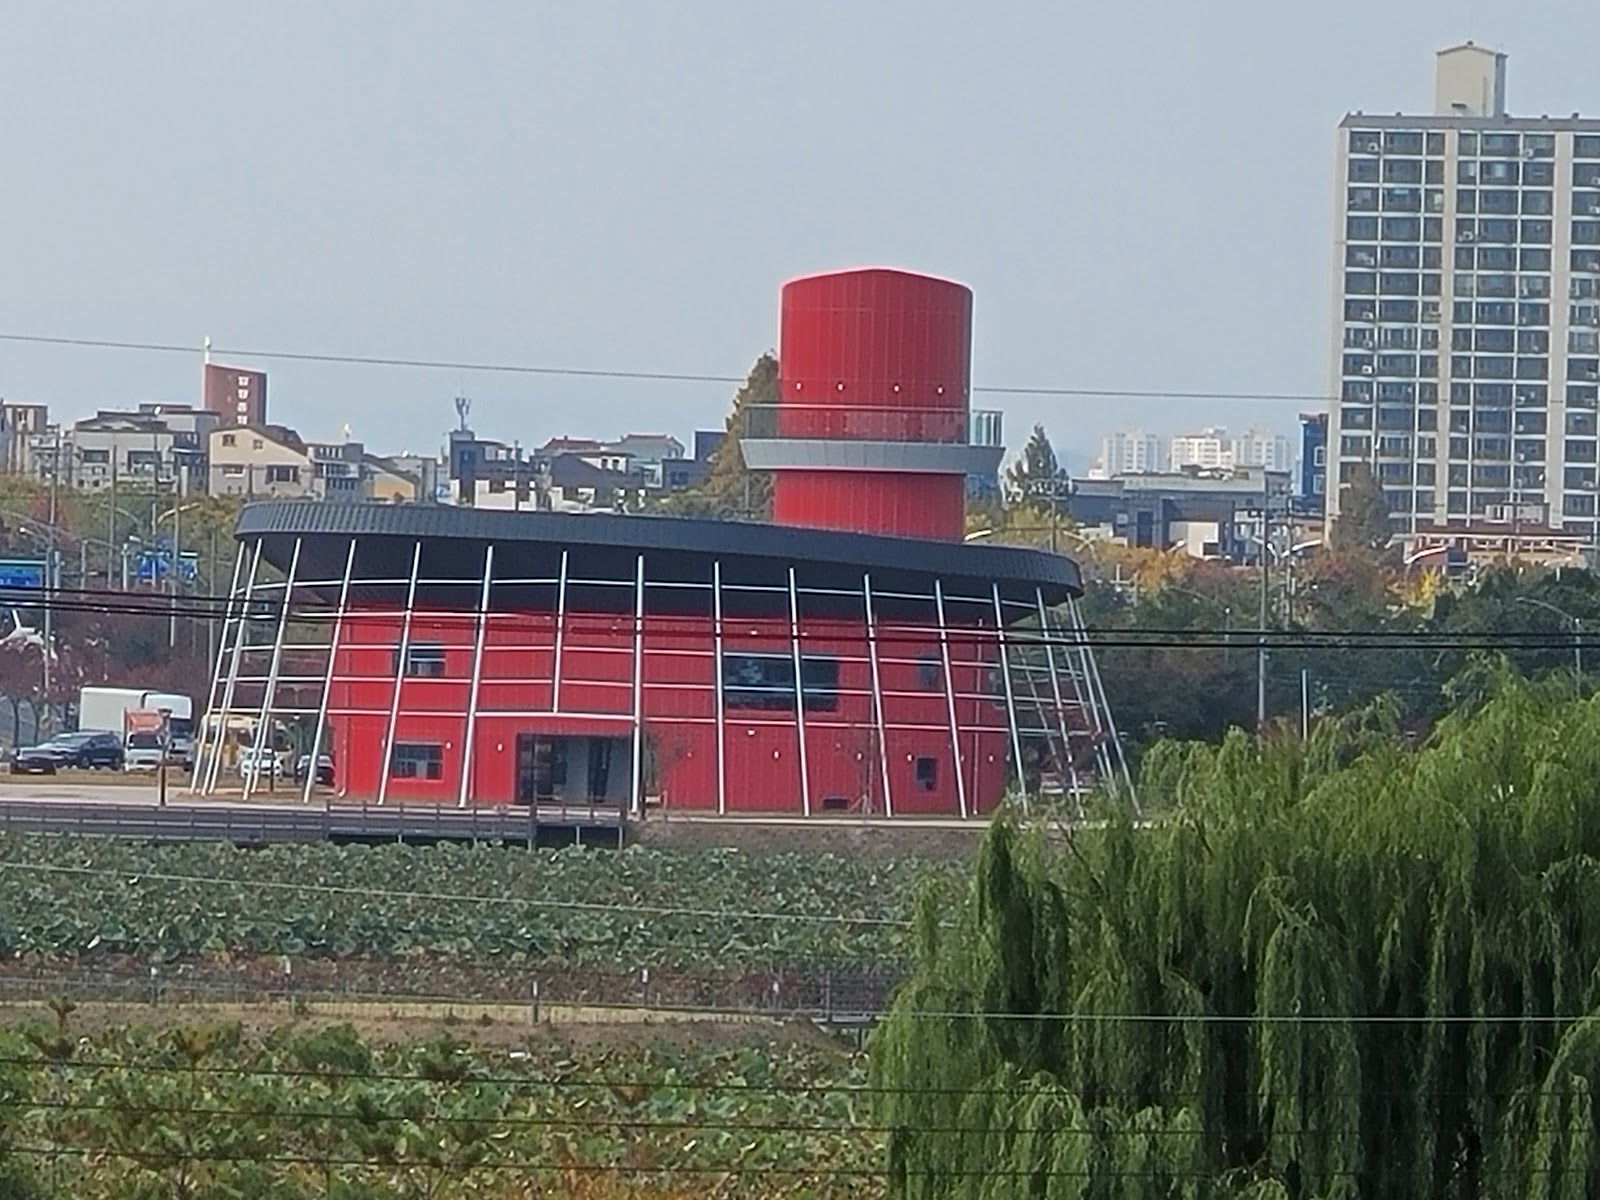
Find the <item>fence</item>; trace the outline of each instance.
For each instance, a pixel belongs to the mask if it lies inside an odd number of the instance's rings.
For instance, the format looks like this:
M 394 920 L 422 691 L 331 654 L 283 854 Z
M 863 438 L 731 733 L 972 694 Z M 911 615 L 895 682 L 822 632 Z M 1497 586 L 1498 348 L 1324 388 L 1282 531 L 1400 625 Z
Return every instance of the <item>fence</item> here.
M 413 804 L 377 806 L 362 802 L 315 805 L 191 801 L 158 807 L 146 801 L 84 800 L 35 797 L 0 801 L 0 831 L 119 836 L 153 840 L 224 840 L 242 844 L 327 840 L 496 842 L 537 845 L 578 841 L 592 844 L 621 845 L 623 815 L 615 808 L 576 805 L 529 808 L 457 807 Z
M 399 1017 L 513 1020 L 624 1020 L 644 1014 L 707 1018 L 809 1019 L 829 1026 L 867 1026 L 883 1014 L 902 978 L 898 973 L 849 965 L 802 965 L 722 974 L 649 967 L 626 970 L 549 962 L 502 972 L 497 978 L 479 974 L 471 994 L 402 990 L 384 984 L 385 964 L 281 959 L 281 974 L 228 977 L 226 965 L 193 962 L 157 965 L 125 959 L 93 972 L 42 964 L 0 975 L 0 1005 L 45 1004 L 63 996 L 76 1004 L 249 1008 L 274 1007 L 350 1019 Z M 334 977 L 348 965 L 344 979 Z

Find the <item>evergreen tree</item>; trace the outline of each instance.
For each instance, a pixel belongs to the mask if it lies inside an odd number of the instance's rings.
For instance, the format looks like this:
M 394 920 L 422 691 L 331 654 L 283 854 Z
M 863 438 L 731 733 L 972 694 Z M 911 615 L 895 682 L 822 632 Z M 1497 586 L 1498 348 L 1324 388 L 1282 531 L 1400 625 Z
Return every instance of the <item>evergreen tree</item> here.
M 1043 424 L 1036 424 L 1018 460 L 1007 469 L 1005 477 L 1005 490 L 1012 503 L 1022 504 L 1043 512 L 1055 511 L 1063 515 L 1067 512 L 1072 486 L 1067 472 L 1061 466 Z
M 1600 1134 L 1592 1109 L 1600 1062 L 1600 817 L 1592 781 L 1600 775 L 1600 709 L 1561 681 L 1533 683 L 1482 670 L 1469 707 L 1449 717 L 1422 750 L 1402 747 L 1393 708 L 1384 705 L 1317 727 L 1309 740 L 1231 735 L 1220 748 L 1162 745 L 1144 761 L 1141 801 L 1165 817 L 1145 826 L 1115 814 L 1103 829 L 1021 835 L 1001 822 L 988 835 L 966 900 L 938 909 L 931 895 L 916 918 L 917 968 L 873 1036 L 871 1063 L 892 1196 L 918 1200 L 1031 1200 L 1055 1197 L 1494 1200 L 1515 1195 L 1563 1200 L 1600 1194 Z
M 1333 524 L 1332 541 L 1335 549 L 1362 551 L 1383 554 L 1388 550 L 1393 531 L 1387 497 L 1369 463 L 1359 462 L 1354 465 L 1351 481 L 1340 488 L 1339 513 Z
M 740 443 L 753 418 L 757 427 L 752 433 L 773 436 L 777 433 L 769 412 L 758 411 L 766 406 L 775 406 L 779 399 L 779 365 L 774 353 L 768 352 L 759 357 L 735 397 L 724 427 L 726 436 L 712 456 L 708 477 L 702 485 L 663 497 L 659 511 L 675 515 L 730 519 L 770 520 L 771 513 L 771 478 L 768 473 L 753 471 L 746 466 Z

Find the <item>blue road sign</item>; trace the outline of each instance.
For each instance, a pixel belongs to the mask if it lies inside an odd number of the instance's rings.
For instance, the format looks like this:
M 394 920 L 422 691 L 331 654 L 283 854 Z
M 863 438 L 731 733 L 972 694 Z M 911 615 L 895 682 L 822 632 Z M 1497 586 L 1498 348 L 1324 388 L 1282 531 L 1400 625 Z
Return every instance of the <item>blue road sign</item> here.
M 6 591 L 21 590 L 43 590 L 45 583 L 45 564 L 43 560 L 25 559 L 0 559 L 0 590 Z
M 136 576 L 142 582 L 155 582 L 169 578 L 172 572 L 171 551 L 170 546 L 145 550 L 136 561 Z M 193 552 L 182 552 L 177 569 L 178 578 L 184 582 L 193 582 L 197 577 L 197 566 L 198 554 Z

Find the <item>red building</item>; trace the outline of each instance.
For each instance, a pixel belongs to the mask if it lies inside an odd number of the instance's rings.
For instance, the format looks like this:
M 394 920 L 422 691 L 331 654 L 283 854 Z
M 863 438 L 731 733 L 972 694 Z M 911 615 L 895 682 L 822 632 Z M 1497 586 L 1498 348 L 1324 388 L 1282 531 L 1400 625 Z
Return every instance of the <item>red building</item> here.
M 263 425 L 267 423 L 266 414 L 267 377 L 265 373 L 207 362 L 203 367 L 203 408 L 219 415 L 221 424 L 228 426 Z
M 207 710 L 216 715 L 195 777 L 198 791 L 228 786 L 228 729 L 287 729 L 307 752 L 333 752 L 338 793 L 382 803 L 593 805 L 720 812 L 980 816 L 1008 793 L 1084 787 L 1120 761 L 1094 663 L 1077 631 L 1078 566 L 1043 551 L 962 542 L 964 476 L 995 467 L 1001 447 L 973 444 L 970 428 L 998 431 L 997 416 L 969 412 L 971 293 L 958 284 L 890 270 L 808 276 L 783 288 L 780 400 L 773 410 L 753 412 L 741 445 L 751 467 L 774 472 L 774 524 L 583 514 L 283 502 L 248 506 L 240 518 L 233 602 Z

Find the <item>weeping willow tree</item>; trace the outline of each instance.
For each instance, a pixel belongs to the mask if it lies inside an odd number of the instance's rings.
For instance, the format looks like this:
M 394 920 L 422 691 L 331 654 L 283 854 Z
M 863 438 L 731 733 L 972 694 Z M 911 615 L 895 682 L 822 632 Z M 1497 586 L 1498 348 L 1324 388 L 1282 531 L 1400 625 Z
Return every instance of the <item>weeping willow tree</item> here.
M 1547 1198 L 1600 1196 L 1600 1143 L 1593 1098 L 1600 1079 L 1600 701 L 1502 676 L 1418 748 L 1406 748 L 1382 707 L 1324 727 L 1307 743 L 1234 735 L 1219 747 L 1159 747 L 1145 761 L 1144 795 L 1170 805 L 1170 816 L 1151 828 L 1122 822 L 1066 840 L 995 827 L 957 912 L 926 901 L 917 917 L 917 968 L 874 1038 L 872 1061 L 894 1195 L 915 1200 L 1038 1198 Z

